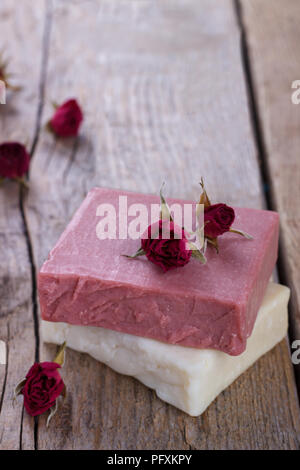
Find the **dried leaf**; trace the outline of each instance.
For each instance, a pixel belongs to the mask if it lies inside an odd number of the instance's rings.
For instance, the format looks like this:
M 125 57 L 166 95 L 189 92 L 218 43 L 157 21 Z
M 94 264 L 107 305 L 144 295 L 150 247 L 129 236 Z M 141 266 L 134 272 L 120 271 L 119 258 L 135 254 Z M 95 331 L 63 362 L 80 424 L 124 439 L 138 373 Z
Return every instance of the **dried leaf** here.
M 52 361 L 58 364 L 62 367 L 64 364 L 65 359 L 65 355 L 66 341 L 60 346 L 60 347 L 56 355 L 54 360 Z
M 192 257 L 197 259 L 198 260 L 203 264 L 205 264 L 207 260 L 203 253 L 198 249 L 194 243 L 190 242 L 189 241 L 189 245 L 191 249 L 192 253 Z
M 206 225 L 210 222 L 206 221 L 200 228 L 197 224 L 196 230 L 194 233 L 198 242 L 197 245 L 201 251 L 205 243 L 205 239 L 206 239 L 204 230 Z
M 163 183 L 160 190 L 160 219 L 163 220 L 168 220 L 173 221 L 169 207 L 163 195 L 162 191 L 165 184 L 166 183 Z
M 12 85 L 6 81 L 5 84 L 6 82 L 6 88 L 12 91 L 18 92 L 18 91 L 22 90 L 22 87 L 20 86 L 16 86 Z
M 207 193 L 205 189 L 204 182 L 203 178 L 201 177 L 200 185 L 203 191 L 200 197 L 199 204 L 203 204 L 205 208 L 209 207 L 211 204 L 211 203 L 208 197 Z
M 0 78 L 5 84 L 6 88 L 11 90 L 12 91 L 19 91 L 23 88 L 20 86 L 15 86 L 10 84 L 8 79 L 13 76 L 13 74 L 7 72 L 7 68 L 9 64 L 9 60 L 7 58 L 6 60 L 2 57 L 4 56 L 3 52 L 0 52 Z
M 13 404 L 14 404 L 17 397 L 18 396 L 20 395 L 25 384 L 27 379 L 26 378 L 24 379 L 18 383 L 16 387 L 15 388 L 13 398 Z

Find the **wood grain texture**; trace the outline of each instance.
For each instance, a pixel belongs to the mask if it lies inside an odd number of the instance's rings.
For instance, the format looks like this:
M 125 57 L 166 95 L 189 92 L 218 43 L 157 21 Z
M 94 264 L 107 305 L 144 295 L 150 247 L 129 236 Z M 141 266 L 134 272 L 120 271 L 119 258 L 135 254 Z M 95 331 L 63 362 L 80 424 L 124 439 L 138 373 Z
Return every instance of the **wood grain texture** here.
M 279 0 L 272 1 L 272 9 L 262 0 L 255 0 L 252 2 L 242 1 L 243 20 L 245 25 L 252 70 L 260 119 L 260 124 L 265 147 L 265 156 L 270 179 L 273 205 L 280 212 L 281 220 L 282 261 L 283 276 L 292 289 L 291 302 L 291 323 L 292 335 L 294 339 L 300 339 L 300 260 L 299 256 L 300 248 L 300 212 L 299 208 L 300 192 L 300 104 L 292 104 L 292 93 L 297 90 L 292 89 L 292 83 L 296 80 L 300 80 L 300 31 L 299 27 L 300 9 L 300 3 L 296 0 L 288 0 L 284 3 Z M 297 369 L 298 383 L 298 388 L 300 391 L 300 365 Z
M 167 180 L 166 194 L 173 197 L 198 198 L 200 176 L 204 175 L 212 199 L 242 206 L 260 207 L 264 205 L 259 169 L 248 109 L 246 89 L 240 54 L 240 33 L 231 1 L 212 0 L 169 2 L 107 0 L 66 2 L 55 0 L 45 23 L 52 23 L 49 58 L 46 62 L 46 46 L 40 44 L 43 55 L 45 95 L 40 94 L 41 126 L 45 124 L 52 113 L 51 101 L 60 102 L 72 96 L 79 98 L 85 113 L 85 121 L 79 138 L 64 141 L 56 139 L 21 112 L 20 119 L 27 119 L 28 127 L 35 126 L 36 144 L 30 172 L 30 190 L 24 202 L 25 220 L 29 230 L 34 267 L 38 269 L 89 189 L 96 185 L 157 193 L 162 181 Z M 87 356 L 68 350 L 63 375 L 69 391 L 66 403 L 46 431 L 44 416 L 39 419 L 36 446 L 43 449 L 294 449 L 299 447 L 299 410 L 293 374 L 287 344 L 283 341 L 219 396 L 200 418 L 191 418 L 156 397 L 155 393 L 133 379 L 119 375 Z M 40 360 L 52 359 L 56 347 L 41 344 Z M 27 8 L 24 21 L 30 23 L 38 39 L 40 31 L 26 15 L 34 14 Z M 17 337 L 19 350 L 35 348 Z M 2 408 L 0 420 L 10 414 L 9 404 Z M 25 371 L 31 364 L 32 358 L 26 357 L 23 361 Z M 30 297 L 32 285 L 24 289 Z
M 14 387 L 24 376 L 27 367 L 35 361 L 36 340 L 34 332 L 31 268 L 22 210 L 23 200 L 27 195 L 21 194 L 18 184 L 6 181 L 0 188 L 0 338 L 7 343 L 7 367 L 0 365 L 0 449 L 34 449 L 34 429 L 31 419 L 25 414 L 23 420 L 22 409 L 22 400 L 18 400 L 15 407 L 11 406 Z M 9 69 L 14 75 L 12 79 L 14 84 L 24 86 L 20 92 L 13 94 L 8 93 L 7 104 L 0 106 L 0 141 L 19 140 L 30 147 L 35 135 L 35 125 L 39 99 L 39 64 L 41 60 L 44 8 L 38 7 L 33 11 L 30 7 L 30 1 L 25 1 L 16 10 L 16 1 L 1 1 L 0 8 L 1 49 L 5 59 L 10 60 Z M 35 55 L 31 55 L 34 49 Z

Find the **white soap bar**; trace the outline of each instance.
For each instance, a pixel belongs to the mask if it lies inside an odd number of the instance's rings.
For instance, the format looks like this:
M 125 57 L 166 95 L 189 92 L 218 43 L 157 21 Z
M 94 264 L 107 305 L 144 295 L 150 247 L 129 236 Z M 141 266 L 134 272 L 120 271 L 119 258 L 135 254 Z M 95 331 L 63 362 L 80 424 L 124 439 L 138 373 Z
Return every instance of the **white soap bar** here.
M 246 351 L 238 356 L 232 356 L 216 350 L 202 350 L 167 344 L 158 341 L 109 330 L 98 327 L 76 326 L 67 324 L 42 321 L 42 334 L 45 342 L 60 344 L 66 340 L 69 347 L 78 351 L 87 353 L 120 373 L 133 376 L 149 387 L 153 388 L 161 399 L 177 407 L 192 416 L 199 416 L 216 397 L 223 390 L 260 357 L 273 347 L 286 335 L 288 322 L 287 317 L 287 306 L 289 298 L 289 288 L 276 284 L 270 283 L 259 311 L 253 332 L 248 341 Z

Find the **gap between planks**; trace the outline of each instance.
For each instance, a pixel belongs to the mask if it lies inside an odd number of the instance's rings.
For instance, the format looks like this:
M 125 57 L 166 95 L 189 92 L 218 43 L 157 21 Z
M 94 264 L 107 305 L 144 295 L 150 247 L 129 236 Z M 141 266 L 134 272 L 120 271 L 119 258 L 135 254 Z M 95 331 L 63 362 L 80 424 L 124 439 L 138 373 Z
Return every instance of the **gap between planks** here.
M 257 100 L 256 96 L 249 50 L 246 29 L 243 20 L 243 9 L 240 0 L 233 0 L 234 6 L 241 35 L 241 56 L 248 96 L 248 103 L 253 133 L 256 144 L 263 188 L 267 209 L 275 211 L 278 210 L 272 190 L 271 179 L 264 136 L 261 119 L 258 108 Z M 288 285 L 287 268 L 282 243 L 280 238 L 279 243 L 279 248 L 277 264 L 277 269 L 278 279 L 281 284 Z M 291 351 L 291 345 L 293 341 L 297 339 L 293 325 L 293 313 L 289 307 L 289 318 L 288 345 L 290 353 Z M 293 368 L 295 376 L 295 381 L 300 405 L 300 368 L 293 364 Z
M 42 43 L 42 55 L 40 71 L 39 92 L 38 91 L 39 97 L 36 118 L 35 131 L 30 151 L 31 160 L 34 156 L 35 150 L 39 139 L 41 128 L 41 122 L 44 105 L 44 101 L 47 73 L 47 69 L 49 53 L 51 30 L 53 9 L 52 0 L 44 0 L 45 11 L 44 22 L 44 27 Z M 38 310 L 37 287 L 37 270 L 34 260 L 32 239 L 31 239 L 29 225 L 27 221 L 24 206 L 27 189 L 20 185 L 19 202 L 19 208 L 24 228 L 24 233 L 31 270 L 31 280 L 32 290 L 31 294 L 32 302 L 32 309 L 35 343 L 35 361 L 39 363 L 40 353 L 40 344 L 39 325 Z M 34 423 L 34 449 L 38 451 L 38 425 L 39 419 L 35 416 Z M 23 407 L 21 420 L 20 433 L 20 450 L 22 450 L 23 418 L 24 416 L 24 407 Z

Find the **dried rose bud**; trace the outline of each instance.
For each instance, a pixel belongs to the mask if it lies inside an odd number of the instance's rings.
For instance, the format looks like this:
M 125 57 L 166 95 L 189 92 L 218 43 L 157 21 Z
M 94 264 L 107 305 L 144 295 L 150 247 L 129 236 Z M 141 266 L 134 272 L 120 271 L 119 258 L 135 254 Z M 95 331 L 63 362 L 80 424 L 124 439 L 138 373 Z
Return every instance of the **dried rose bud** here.
M 165 272 L 175 268 L 185 266 L 190 260 L 192 256 L 205 265 L 206 259 L 200 248 L 186 236 L 184 227 L 180 227 L 174 223 L 169 207 L 162 193 L 163 185 L 160 191 L 160 220 L 148 226 L 147 230 L 143 234 L 140 247 L 134 255 L 122 255 L 130 259 L 134 259 L 140 256 L 146 256 L 148 260 L 160 267 Z
M 26 376 L 26 381 L 22 389 L 21 393 L 24 397 L 24 406 L 29 415 L 34 416 L 40 415 L 55 405 L 56 400 L 62 393 L 64 389 L 64 383 L 57 369 L 61 367 L 60 365 L 54 362 L 44 362 L 42 363 L 36 363 L 31 367 Z
M 158 222 L 149 226 L 147 230 L 147 238 L 142 238 L 141 243 L 141 247 L 149 261 L 150 261 L 160 267 L 165 272 L 171 269 L 184 266 L 189 262 L 193 252 L 188 247 L 188 240 L 187 240 L 183 229 L 175 225 L 173 221 L 163 220 L 159 220 Z M 152 236 L 156 233 L 156 237 Z
M 29 168 L 30 161 L 30 157 L 24 145 L 17 142 L 7 142 L 0 145 L 0 178 L 21 179 L 27 172 Z
M 225 204 L 220 203 L 211 205 L 209 207 L 205 207 L 204 212 L 204 220 L 205 226 L 204 231 L 206 237 L 215 238 L 229 231 L 233 222 L 235 218 L 235 214 L 233 209 Z
M 51 129 L 57 136 L 62 137 L 73 137 L 78 135 L 79 129 L 81 124 L 83 120 L 83 114 L 80 107 L 75 99 L 70 99 L 57 108 L 54 114 L 49 123 Z
M 47 421 L 47 427 L 52 418 L 58 410 L 58 400 L 66 397 L 66 387 L 58 371 L 64 363 L 66 343 L 65 341 L 60 347 L 55 359 L 51 362 L 34 363 L 23 380 L 16 386 L 14 393 L 14 401 L 18 395 L 23 395 L 24 399 L 24 406 L 27 412 L 31 416 L 37 416 L 42 414 L 48 410 L 50 411 Z

